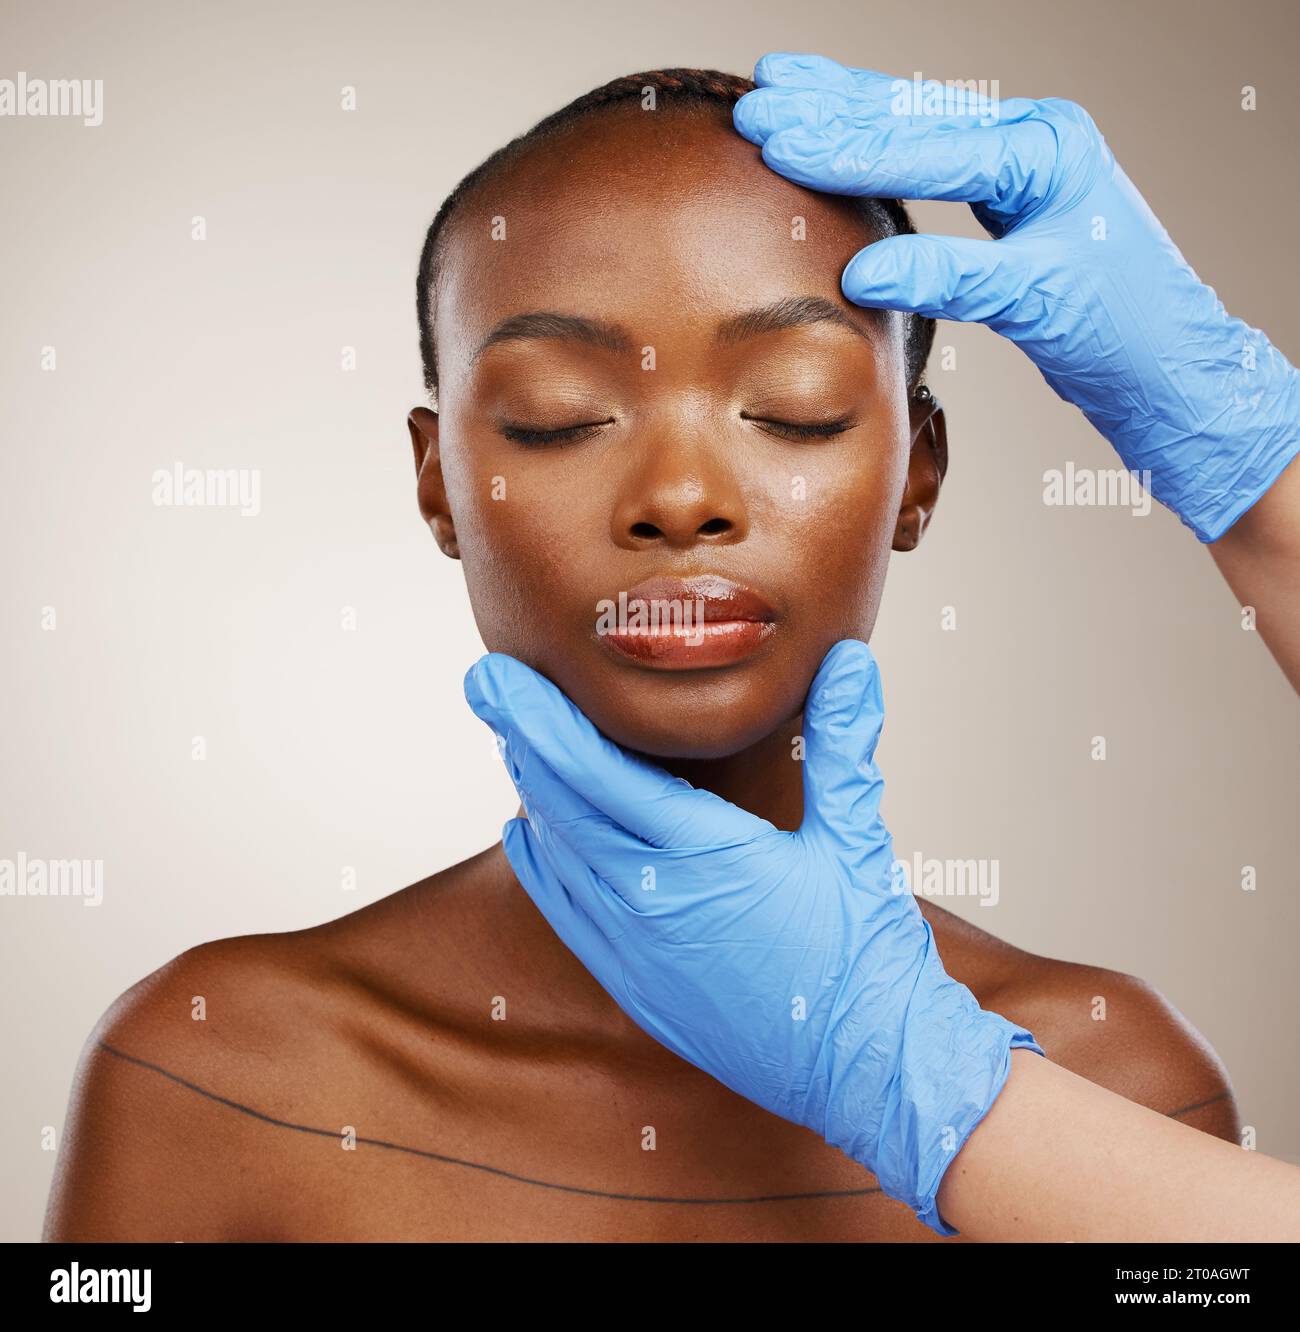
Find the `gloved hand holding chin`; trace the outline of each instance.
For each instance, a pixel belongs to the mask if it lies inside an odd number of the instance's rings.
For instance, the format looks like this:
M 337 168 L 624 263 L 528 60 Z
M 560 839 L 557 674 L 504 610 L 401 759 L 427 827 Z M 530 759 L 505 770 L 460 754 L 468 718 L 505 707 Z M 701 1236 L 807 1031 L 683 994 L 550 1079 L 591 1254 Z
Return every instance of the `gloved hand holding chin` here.
M 518 879 L 561 938 L 636 1023 L 670 1049 L 769 1111 L 806 1126 L 875 1173 L 887 1194 L 903 1200 L 938 1234 L 956 1234 L 939 1216 L 935 1199 L 944 1171 L 993 1103 L 1008 1076 L 1011 1048 L 1041 1049 L 1029 1032 L 980 1007 L 968 988 L 946 974 L 929 925 L 902 877 L 879 807 L 884 785 L 873 759 L 884 716 L 878 672 L 869 647 L 846 639 L 831 648 L 810 688 L 804 712 L 804 820 L 790 833 L 668 773 L 608 741 L 554 684 L 513 658 L 495 653 L 483 657 L 465 677 L 466 696 L 475 713 L 504 740 L 504 756 L 528 815 L 505 825 L 504 848 Z

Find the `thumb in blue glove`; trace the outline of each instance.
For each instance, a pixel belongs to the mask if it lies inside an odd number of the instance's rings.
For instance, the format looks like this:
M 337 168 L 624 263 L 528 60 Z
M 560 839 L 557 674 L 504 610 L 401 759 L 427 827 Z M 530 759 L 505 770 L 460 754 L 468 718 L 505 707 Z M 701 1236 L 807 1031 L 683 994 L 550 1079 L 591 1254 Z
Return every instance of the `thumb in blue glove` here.
M 876 1175 L 883 1189 L 941 1235 L 952 1235 L 934 1201 L 945 1170 L 995 1100 L 1009 1073 L 1011 1048 L 1041 1049 L 1029 1032 L 980 1007 L 968 988 L 946 975 L 929 925 L 901 876 L 878 806 L 884 786 L 873 760 L 884 712 L 875 660 L 865 643 L 847 639 L 832 647 L 811 686 L 805 708 L 804 820 L 789 833 L 629 753 L 605 738 L 555 685 L 511 657 L 490 653 L 469 670 L 464 687 L 471 707 L 498 735 L 528 818 L 507 822 L 502 841 L 516 876 L 558 935 L 630 1017 L 669 1049 L 769 1111 L 812 1129 Z

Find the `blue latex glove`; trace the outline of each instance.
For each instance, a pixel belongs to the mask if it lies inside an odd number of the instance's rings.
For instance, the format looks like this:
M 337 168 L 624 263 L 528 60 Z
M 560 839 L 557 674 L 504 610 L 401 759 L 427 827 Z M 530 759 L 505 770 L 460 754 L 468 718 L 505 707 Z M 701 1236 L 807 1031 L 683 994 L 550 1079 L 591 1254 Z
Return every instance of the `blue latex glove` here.
M 986 324 L 1024 349 L 1059 396 L 1074 404 L 1114 447 L 1130 471 L 1150 471 L 1149 491 L 1206 542 L 1215 540 L 1264 494 L 1300 448 L 1300 376 L 1263 333 L 1228 315 L 1212 289 L 1201 282 L 1118 164 L 1086 110 L 1066 100 L 1018 98 L 956 107 L 970 114 L 910 114 L 927 106 L 902 93 L 918 85 L 809 54 L 764 55 L 755 68 L 756 89 L 739 98 L 733 109 L 734 128 L 762 149 L 763 160 L 783 176 L 818 191 L 849 195 L 966 201 L 993 241 L 930 235 L 887 237 L 859 251 L 842 273 L 842 292 L 856 304 Z
M 884 714 L 875 660 L 865 643 L 845 639 L 829 651 L 811 687 L 805 710 L 804 822 L 789 833 L 633 755 L 606 739 L 556 686 L 512 657 L 489 653 L 467 673 L 464 692 L 475 713 L 497 733 L 526 813 L 503 828 L 504 849 L 518 879 L 559 936 L 631 1018 L 669 1049 L 769 1111 L 814 1130 L 876 1175 L 883 1189 L 941 1235 L 957 1233 L 940 1218 L 935 1199 L 945 1169 L 992 1105 L 1009 1075 L 1011 1048 L 1041 1049 L 1029 1032 L 980 1007 L 969 989 L 946 974 L 929 925 L 895 865 L 892 842 L 878 809 L 884 783 L 872 761 Z

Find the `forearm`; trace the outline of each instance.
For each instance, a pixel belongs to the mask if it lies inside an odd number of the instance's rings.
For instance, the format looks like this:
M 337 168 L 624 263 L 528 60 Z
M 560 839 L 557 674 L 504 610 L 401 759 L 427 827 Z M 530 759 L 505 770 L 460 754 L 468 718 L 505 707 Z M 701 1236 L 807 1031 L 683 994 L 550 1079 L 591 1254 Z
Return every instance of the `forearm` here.
M 1258 502 L 1218 540 L 1207 547 L 1242 607 L 1254 607 L 1256 628 L 1293 687 L 1300 693 L 1300 463 L 1293 461 Z
M 1210 1136 L 1108 1091 L 1031 1052 L 1012 1051 L 1009 1081 L 945 1174 L 937 1198 L 942 1217 L 966 1238 L 985 1241 L 1159 1241 L 1300 1240 L 1300 1169 Z

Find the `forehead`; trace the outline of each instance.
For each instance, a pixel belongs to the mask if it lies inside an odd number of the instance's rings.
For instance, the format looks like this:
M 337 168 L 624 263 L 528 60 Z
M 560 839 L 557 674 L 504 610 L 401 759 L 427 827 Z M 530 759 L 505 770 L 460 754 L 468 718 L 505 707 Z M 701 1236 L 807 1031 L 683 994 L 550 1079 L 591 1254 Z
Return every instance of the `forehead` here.
M 500 175 L 479 184 L 459 208 L 446 239 L 435 302 L 439 361 L 445 379 L 464 366 L 487 333 L 505 318 L 532 310 L 557 310 L 615 320 L 649 343 L 669 329 L 694 321 L 711 326 L 730 313 L 790 297 L 814 295 L 833 300 L 867 329 L 875 318 L 843 298 L 838 279 L 849 258 L 874 238 L 849 200 L 803 189 L 763 165 L 760 150 L 733 130 L 729 107 L 698 114 L 641 111 L 636 103 L 584 121 L 537 145 Z

